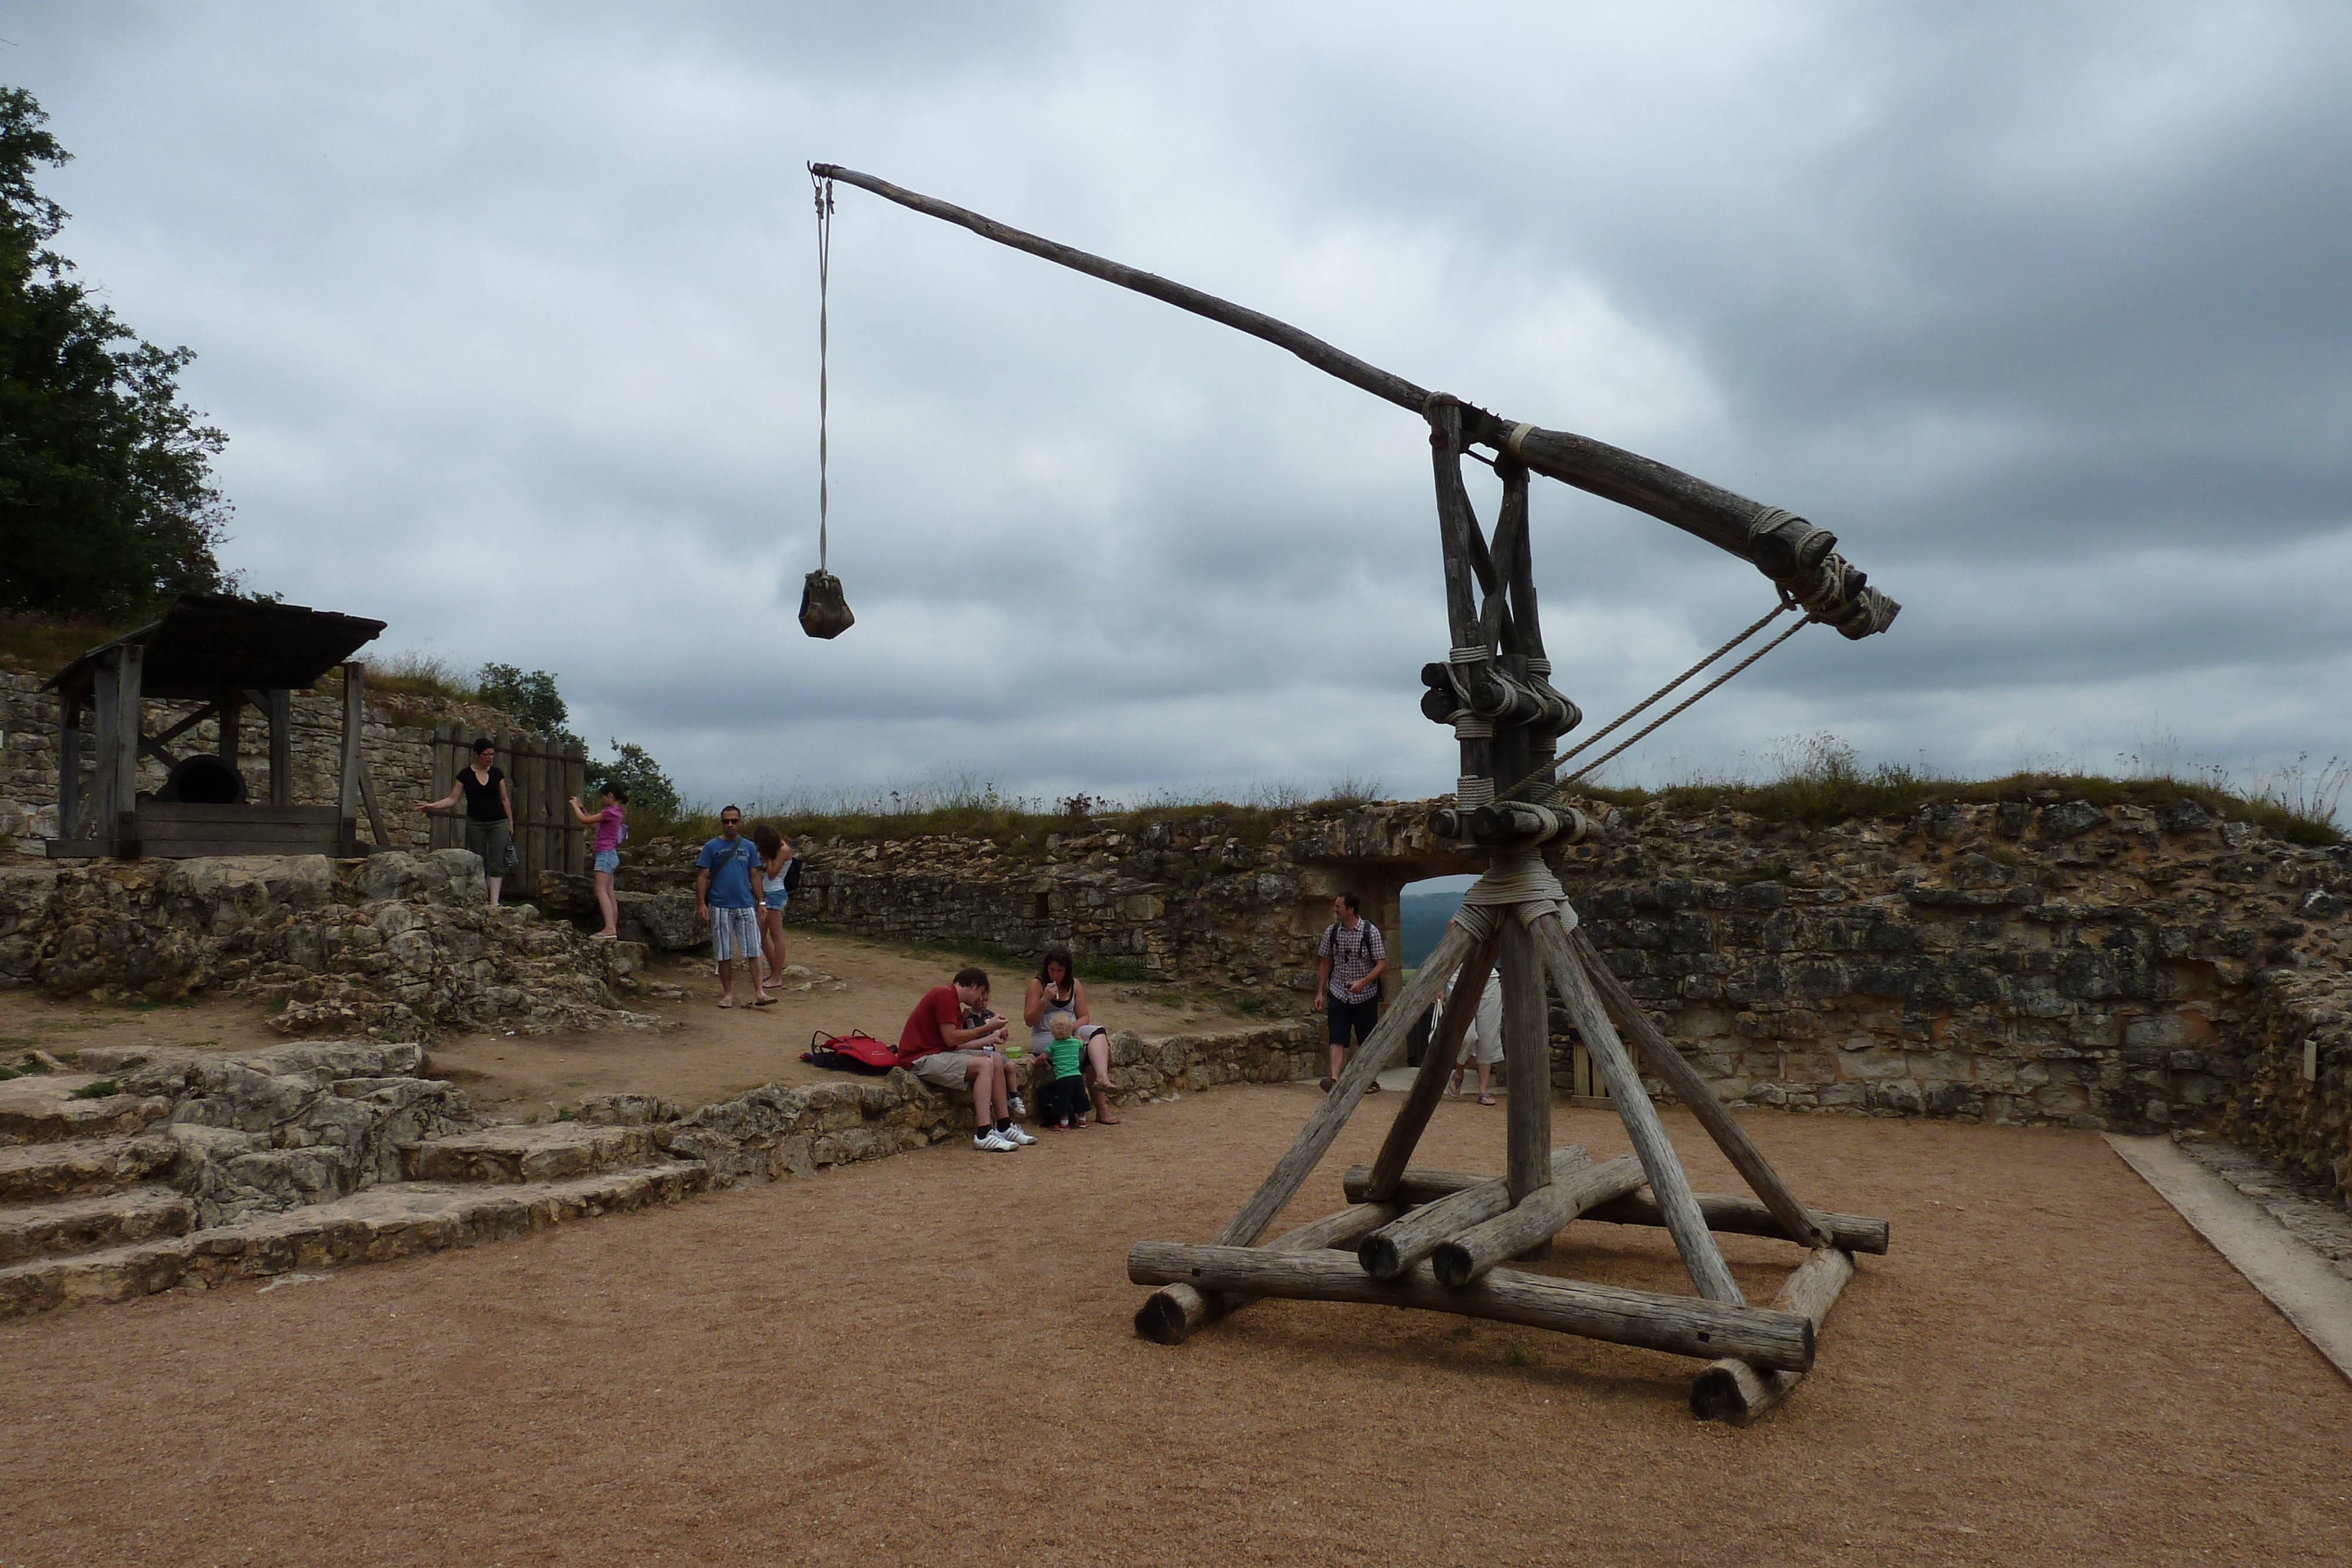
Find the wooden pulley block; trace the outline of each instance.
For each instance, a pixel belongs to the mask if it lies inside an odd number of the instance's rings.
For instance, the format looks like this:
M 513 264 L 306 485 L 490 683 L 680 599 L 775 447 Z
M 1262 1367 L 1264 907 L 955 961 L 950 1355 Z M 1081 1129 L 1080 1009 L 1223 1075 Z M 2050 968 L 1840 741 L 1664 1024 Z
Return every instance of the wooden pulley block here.
M 826 571 L 817 570 L 806 574 L 799 616 L 800 624 L 810 638 L 833 639 L 855 623 L 855 617 L 845 601 L 840 579 Z

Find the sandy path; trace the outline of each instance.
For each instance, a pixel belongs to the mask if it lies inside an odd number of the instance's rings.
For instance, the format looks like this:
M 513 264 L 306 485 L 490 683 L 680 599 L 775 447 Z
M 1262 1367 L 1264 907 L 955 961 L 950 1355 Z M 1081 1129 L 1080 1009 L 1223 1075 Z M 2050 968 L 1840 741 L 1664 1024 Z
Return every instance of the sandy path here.
M 268 1291 L 250 1286 L 67 1312 L 0 1330 L 12 1470 L 0 1561 L 36 1563 L 2336 1563 L 2352 1527 L 2343 1457 L 2352 1390 L 2093 1134 L 1831 1118 L 1754 1117 L 1756 1136 L 1817 1203 L 1890 1214 L 1895 1252 L 1864 1266 L 1829 1324 L 1818 1369 L 1787 1406 L 1745 1433 L 1694 1422 L 1684 1409 L 1691 1363 L 1518 1329 L 1374 1308 L 1269 1302 L 1171 1350 L 1135 1340 L 1121 1260 L 1132 1239 L 1210 1234 L 1297 1129 L 1311 1090 L 1219 1090 L 1008 1156 L 951 1145 L 766 1188 Z M 1660 1234 L 1587 1226 L 1552 1267 L 1611 1281 L 1677 1289 L 1678 1270 Z M 1445 1105 L 1424 1148 L 1433 1163 L 1499 1165 L 1501 1113 Z M 1370 1103 L 1292 1213 L 1336 1207 L 1339 1170 L 1374 1149 L 1395 1097 Z M 1762 1296 L 1793 1249 L 1732 1238 L 1741 1278 Z M 1624 1145 L 1606 1113 L 1563 1110 L 1564 1132 L 1605 1156 Z M 1692 1158 L 1702 1186 L 1727 1184 L 1718 1161 Z
M 719 1009 L 718 983 L 709 962 L 667 958 L 649 967 L 646 978 L 685 990 L 683 999 L 654 999 L 635 1005 L 679 1026 L 655 1031 L 577 1032 L 539 1036 L 488 1034 L 448 1037 L 432 1045 L 428 1071 L 459 1083 L 478 1109 L 496 1116 L 541 1116 L 595 1093 L 644 1092 L 689 1106 L 722 1100 L 761 1083 L 814 1082 L 838 1077 L 799 1061 L 814 1030 L 842 1033 L 859 1028 L 893 1041 L 917 998 L 970 959 L 793 930 L 786 961 L 835 976 L 847 990 L 823 984 L 808 993 L 785 992 L 772 1008 Z M 283 1042 L 257 1005 L 234 998 L 201 998 L 180 1003 L 114 1005 L 52 1001 L 27 991 L 0 991 L 0 1063 L 37 1045 L 55 1052 L 97 1044 L 165 1044 L 235 1052 Z M 1092 1019 L 1109 1027 L 1158 1035 L 1243 1027 L 1252 1020 L 1223 1011 L 1215 998 L 1166 986 L 1091 982 L 1087 987 Z M 981 962 L 992 974 L 994 1010 L 1017 1018 L 1029 972 Z M 749 995 L 739 976 L 738 1000 Z

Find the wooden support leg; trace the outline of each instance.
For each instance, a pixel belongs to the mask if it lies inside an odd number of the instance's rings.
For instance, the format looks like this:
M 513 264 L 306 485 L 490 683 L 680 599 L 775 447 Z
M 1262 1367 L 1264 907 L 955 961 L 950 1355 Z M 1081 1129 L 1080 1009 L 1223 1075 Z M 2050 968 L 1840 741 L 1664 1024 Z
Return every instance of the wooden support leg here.
M 1693 1414 L 1704 1419 L 1723 1419 L 1742 1427 L 1785 1396 L 1803 1375 L 1797 1371 L 1761 1369 L 1739 1358 L 1725 1358 L 1709 1364 L 1695 1380 L 1689 1398 Z M 1840 1248 L 1814 1249 L 1774 1297 L 1772 1309 L 1802 1315 L 1817 1331 L 1855 1269 L 1852 1256 Z
M 1395 1181 L 1405 1168 L 1444 1092 L 1464 1037 L 1473 1020 L 1498 949 L 1499 937 L 1490 937 L 1480 944 L 1457 971 L 1446 1003 L 1413 1085 L 1395 1117 L 1371 1169 L 1370 1195 L 1372 1201 L 1385 1201 L 1393 1196 Z
M 1513 1207 L 1507 1180 L 1488 1180 L 1413 1209 L 1366 1237 L 1356 1249 L 1360 1264 L 1373 1279 L 1387 1280 L 1400 1276 L 1454 1235 Z M 1549 1153 L 1545 1186 L 1576 1174 L 1591 1165 L 1586 1150 L 1572 1144 Z
M 1449 1288 L 1460 1289 L 1501 1263 L 1548 1242 L 1588 1207 L 1633 1190 L 1644 1178 L 1638 1159 L 1627 1155 L 1595 1167 L 1560 1175 L 1505 1211 L 1460 1231 L 1431 1250 L 1435 1277 Z
M 269 800 L 274 807 L 293 804 L 290 693 L 283 688 L 268 690 L 265 695 L 268 740 Z
M 1449 924 L 1438 945 L 1344 1070 L 1333 1090 L 1327 1093 L 1268 1177 L 1218 1235 L 1220 1246 L 1251 1248 L 1311 1172 L 1376 1078 L 1402 1043 L 1412 1021 L 1431 1005 L 1447 979 L 1462 965 L 1475 943 L 1458 924 Z
M 242 692 L 230 692 L 223 695 L 217 706 L 215 755 L 233 770 L 239 769 L 240 722 L 244 702 Z
M 1699 1293 L 1709 1301 L 1737 1304 L 1744 1300 L 1708 1230 L 1678 1158 L 1617 1035 L 1568 942 L 1568 935 L 1556 915 L 1546 915 L 1531 927 L 1553 981 L 1593 1059 L 1607 1078 L 1610 1093 L 1659 1203 L 1673 1239 Z
M 1199 1328 L 1246 1306 L 1258 1298 L 1223 1292 L 1202 1292 L 1183 1282 L 1163 1285 L 1143 1302 L 1134 1319 L 1137 1334 L 1155 1343 L 1171 1345 L 1181 1343 Z M 1308 1251 L 1330 1249 L 1350 1249 L 1362 1236 L 1402 1214 L 1402 1207 L 1391 1203 L 1351 1203 L 1350 1207 L 1286 1233 L 1266 1245 L 1269 1251 Z
M 1548 1012 L 1541 961 L 1527 926 L 1510 911 L 1499 919 L 1505 1060 L 1510 1078 L 1507 1101 L 1507 1181 L 1511 1202 L 1516 1205 L 1550 1180 L 1549 1162 L 1551 1144 L 1550 1082 Z
M 1580 931 L 1568 933 L 1569 947 L 1580 965 L 1605 1009 L 1639 1051 L 1646 1064 L 1690 1110 L 1767 1207 L 1780 1220 L 1788 1238 L 1811 1247 L 1828 1246 L 1831 1237 L 1813 1228 L 1807 1211 L 1700 1075 L 1656 1027 Z
M 339 815 L 347 821 L 357 817 L 359 798 L 363 719 L 363 664 L 349 661 L 342 665 L 343 683 L 342 724 L 338 779 Z
M 68 841 L 80 837 L 84 822 L 83 792 L 81 779 L 81 704 L 77 695 L 60 693 L 60 709 L 58 800 L 58 839 Z
M 1559 1280 L 1516 1270 L 1495 1270 L 1459 1291 L 1439 1285 L 1427 1263 L 1391 1281 L 1374 1281 L 1344 1254 L 1326 1251 L 1279 1254 L 1263 1249 L 1143 1241 L 1130 1249 L 1128 1277 L 1138 1284 L 1186 1283 L 1202 1290 L 1306 1300 L 1349 1301 L 1413 1308 L 1526 1324 L 1706 1360 L 1726 1354 L 1761 1367 L 1796 1371 L 1810 1368 L 1814 1354 L 1814 1324 L 1802 1314 Z

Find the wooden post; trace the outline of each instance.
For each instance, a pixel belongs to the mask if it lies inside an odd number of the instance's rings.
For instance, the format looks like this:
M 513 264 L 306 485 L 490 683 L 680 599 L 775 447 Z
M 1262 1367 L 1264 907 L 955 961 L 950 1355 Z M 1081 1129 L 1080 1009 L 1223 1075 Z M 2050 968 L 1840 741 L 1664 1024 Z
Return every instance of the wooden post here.
M 137 854 L 136 801 L 142 649 L 133 643 L 110 650 L 97 669 L 94 691 L 97 750 L 97 775 L 92 810 L 96 837 L 111 842 L 115 853 Z
M 1790 1239 L 1812 1248 L 1829 1245 L 1831 1238 L 1811 1228 L 1808 1212 L 1697 1071 L 1651 1022 L 1642 1008 L 1580 931 L 1568 933 L 1570 948 L 1582 967 L 1603 1007 L 1641 1052 L 1644 1061 L 1692 1113 L 1769 1210 L 1781 1221 Z
M 1179 1344 L 1199 1328 L 1251 1303 L 1256 1298 L 1219 1292 L 1202 1292 L 1186 1284 L 1175 1283 L 1160 1287 L 1139 1310 L 1134 1319 L 1137 1334 L 1160 1344 Z M 1289 1231 L 1267 1244 L 1269 1251 L 1305 1251 L 1351 1249 L 1362 1236 L 1401 1215 L 1400 1206 L 1384 1203 L 1359 1203 Z
M 59 690 L 60 729 L 59 734 L 58 839 L 70 841 L 83 835 L 83 798 L 80 773 L 81 767 L 80 696 L 77 692 Z
M 239 758 L 240 723 L 245 696 L 239 690 L 222 693 L 217 705 L 215 755 L 242 779 Z M 249 786 L 246 797 L 251 799 Z
M 342 727 L 338 789 L 339 814 L 348 825 L 355 825 L 359 804 L 363 716 L 363 664 L 349 661 L 342 665 Z
M 1790 1240 L 1782 1223 L 1759 1201 L 1740 1195 L 1695 1194 L 1707 1228 L 1713 1232 L 1751 1235 L 1774 1239 Z M 1815 1209 L 1807 1211 L 1815 1232 L 1828 1235 L 1832 1246 L 1852 1252 L 1885 1255 L 1890 1245 L 1890 1225 L 1886 1218 Z M 1588 1209 L 1581 1218 L 1612 1224 L 1662 1227 L 1664 1220 L 1654 1197 L 1644 1191 L 1636 1191 Z
M 1501 1212 L 1445 1239 L 1430 1252 L 1435 1277 L 1449 1288 L 1461 1288 L 1504 1261 L 1545 1244 L 1592 1205 L 1630 1192 L 1644 1179 L 1638 1159 L 1627 1155 L 1591 1168 L 1554 1176 L 1555 1179 Z
M 1375 1202 L 1393 1197 L 1396 1181 L 1405 1168 L 1442 1095 L 1465 1034 L 1471 1024 L 1498 949 L 1499 936 L 1491 936 L 1481 943 L 1455 974 L 1444 1009 L 1414 1082 L 1391 1124 L 1373 1167 L 1370 1191 Z
M 1500 965 L 1503 986 L 1503 1041 L 1509 1079 L 1507 1100 L 1507 1175 L 1511 1203 L 1516 1206 L 1550 1179 L 1548 1163 L 1551 1139 L 1549 1052 L 1546 991 L 1540 962 L 1529 933 L 1514 910 L 1496 911 L 1500 931 Z
M 446 797 L 454 785 L 456 775 L 454 749 L 457 744 L 456 726 L 446 720 L 436 726 L 434 743 L 430 749 L 432 775 L 431 799 L 439 800 Z M 446 813 L 436 813 L 428 818 L 428 851 L 436 851 L 454 847 L 449 841 L 449 820 Z
M 1375 1280 L 1392 1280 L 1414 1266 L 1451 1238 L 1513 1207 L 1507 1180 L 1488 1180 L 1413 1208 L 1396 1220 L 1368 1235 L 1357 1247 L 1358 1263 Z M 1588 1154 L 1580 1145 L 1570 1145 L 1549 1153 L 1546 1166 L 1547 1186 L 1555 1178 L 1564 1179 L 1591 1165 Z
M 567 748 L 564 771 L 564 793 L 567 806 L 570 799 L 583 795 L 585 789 L 584 778 L 586 757 L 584 746 L 575 743 Z M 572 874 L 582 874 L 588 869 L 588 834 L 584 831 L 566 834 L 566 871 Z
M 1729 1354 L 1761 1367 L 1799 1371 L 1810 1368 L 1814 1354 L 1814 1324 L 1801 1314 L 1559 1280 L 1516 1270 L 1495 1270 L 1459 1291 L 1440 1285 L 1426 1262 L 1394 1281 L 1374 1281 L 1345 1254 L 1327 1251 L 1280 1254 L 1265 1249 L 1147 1241 L 1136 1243 L 1129 1256 L 1129 1279 L 1138 1284 L 1187 1283 L 1199 1290 L 1297 1299 L 1359 1302 L 1413 1308 L 1540 1327 L 1704 1360 Z
M 1738 1357 L 1717 1360 L 1698 1375 L 1690 1392 L 1691 1412 L 1702 1419 L 1720 1418 L 1743 1427 L 1788 1395 L 1803 1375 L 1794 1370 L 1760 1369 Z M 1852 1256 L 1839 1248 L 1814 1249 L 1774 1296 L 1773 1310 L 1801 1314 L 1817 1331 L 1855 1269 Z
M 1221 1246 L 1252 1248 L 1312 1170 L 1386 1063 L 1402 1043 L 1412 1019 L 1431 1005 L 1447 979 L 1459 967 L 1475 944 L 1458 924 L 1450 923 L 1434 949 L 1347 1065 L 1334 1089 L 1324 1096 L 1275 1169 L 1217 1236 Z
M 275 807 L 293 804 L 290 691 L 275 687 L 266 692 L 266 709 L 268 737 L 269 802 Z
M 1566 933 L 1556 913 L 1540 917 L 1531 928 L 1550 976 L 1585 1043 L 1608 1080 L 1611 1096 L 1665 1217 L 1669 1231 L 1699 1293 L 1710 1301 L 1738 1304 L 1744 1300 L 1699 1212 L 1686 1176 L 1631 1061 L 1569 945 Z

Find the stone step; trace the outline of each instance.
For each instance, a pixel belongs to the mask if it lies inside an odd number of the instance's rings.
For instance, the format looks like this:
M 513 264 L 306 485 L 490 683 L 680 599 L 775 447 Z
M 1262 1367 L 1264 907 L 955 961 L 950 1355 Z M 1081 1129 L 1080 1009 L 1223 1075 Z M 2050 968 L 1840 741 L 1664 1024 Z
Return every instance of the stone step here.
M 0 1269 L 0 1319 L 16 1318 L 70 1304 L 126 1301 L 177 1287 L 206 1287 L 304 1269 L 381 1261 L 527 1235 L 567 1221 L 676 1202 L 708 1186 L 709 1169 L 698 1162 L 665 1162 L 565 1181 L 486 1186 L 399 1182 L 371 1187 L 345 1198 L 231 1225 L 74 1256 L 40 1259 Z
M 0 1145 L 17 1145 L 132 1134 L 171 1113 L 172 1103 L 168 1098 L 119 1092 L 95 1098 L 75 1098 L 75 1092 L 105 1081 L 88 1073 L 50 1073 L 0 1082 Z
M 661 1158 L 651 1127 L 557 1123 L 501 1125 L 426 1140 L 403 1151 L 404 1165 L 409 1180 L 467 1183 L 524 1183 L 554 1181 L 645 1165 Z
M 35 1259 L 89 1252 L 189 1233 L 194 1223 L 194 1206 L 184 1196 L 167 1187 L 143 1186 L 120 1192 L 0 1209 L 0 1264 L 11 1264 Z
M 87 1195 L 119 1192 L 138 1185 L 151 1174 L 169 1166 L 178 1155 L 178 1145 L 167 1137 L 152 1135 L 0 1146 L 0 1202 L 17 1203 L 43 1202 Z

